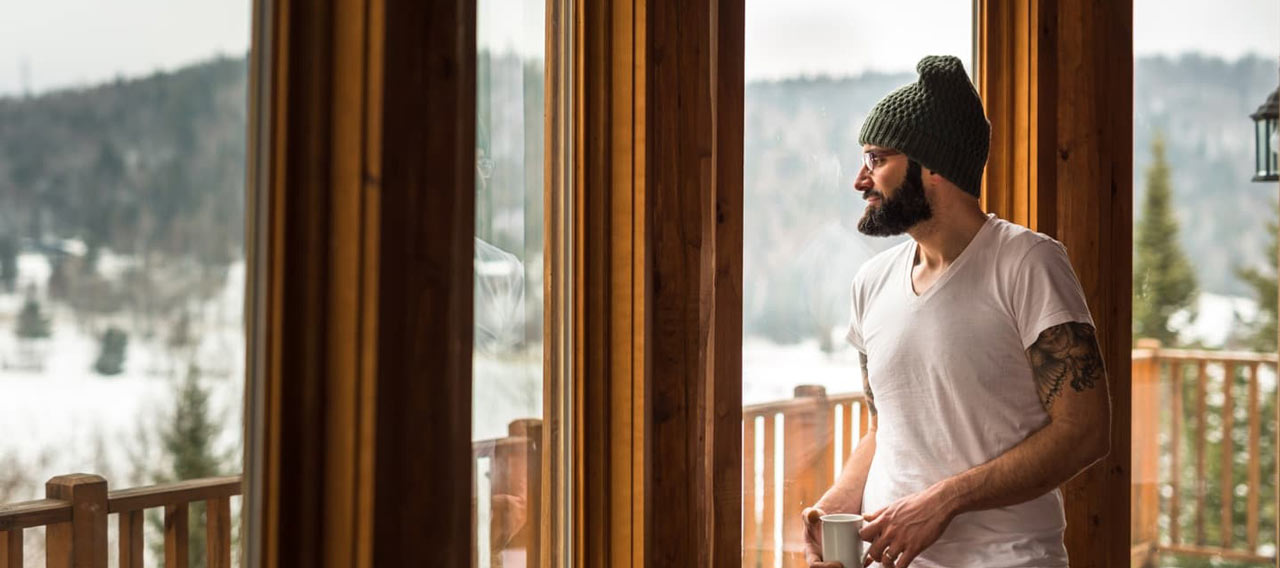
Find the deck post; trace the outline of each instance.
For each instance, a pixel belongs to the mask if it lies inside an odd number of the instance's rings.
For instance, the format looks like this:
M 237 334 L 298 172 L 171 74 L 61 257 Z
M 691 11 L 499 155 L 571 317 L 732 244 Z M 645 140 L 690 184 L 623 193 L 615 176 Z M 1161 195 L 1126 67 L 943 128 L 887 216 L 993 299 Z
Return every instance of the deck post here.
M 47 568 L 106 568 L 108 551 L 107 534 L 107 481 L 100 476 L 87 474 L 71 474 L 51 478 L 46 485 L 46 497 L 70 502 L 72 506 L 71 522 L 52 524 L 47 528 L 46 550 Z

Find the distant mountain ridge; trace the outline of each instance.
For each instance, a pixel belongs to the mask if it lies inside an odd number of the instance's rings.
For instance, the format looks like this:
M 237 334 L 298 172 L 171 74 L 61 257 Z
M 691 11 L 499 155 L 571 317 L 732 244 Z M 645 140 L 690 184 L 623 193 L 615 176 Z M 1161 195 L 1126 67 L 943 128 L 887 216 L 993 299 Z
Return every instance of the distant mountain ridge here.
M 126 251 L 136 246 L 165 247 L 168 242 L 200 243 L 209 257 L 224 257 L 241 246 L 239 232 L 224 228 L 243 226 L 247 69 L 244 58 L 220 58 L 171 72 L 27 98 L 0 98 L 0 235 L 76 237 Z M 1172 58 L 1142 58 L 1135 62 L 1134 111 L 1134 198 L 1140 204 L 1152 132 L 1163 129 L 1174 174 L 1174 193 L 1183 246 L 1196 265 L 1203 290 L 1223 294 L 1248 294 L 1231 268 L 1264 262 L 1267 219 L 1274 214 L 1275 187 L 1252 182 L 1253 132 L 1249 115 L 1278 82 L 1275 59 L 1251 56 L 1231 61 L 1193 54 Z M 864 205 L 850 189 L 859 163 L 858 129 L 867 112 L 882 95 L 915 79 L 912 72 L 749 82 L 746 87 L 745 138 L 746 297 L 748 312 L 773 301 L 766 298 L 803 293 L 786 282 L 804 269 L 794 264 L 810 240 L 832 241 L 834 226 L 854 240 L 853 251 L 879 251 L 897 241 L 861 237 L 853 227 Z M 494 117 L 527 114 L 530 74 L 539 70 L 514 57 L 490 54 L 486 61 L 505 82 L 493 84 L 486 103 Z M 506 209 L 541 202 L 512 195 L 495 200 L 495 217 L 513 212 Z M 848 309 L 842 292 L 829 300 L 836 314 Z M 513 182 L 492 189 L 495 193 L 529 192 Z M 529 174 L 521 170 L 494 179 L 521 179 Z M 776 318 L 754 313 L 755 325 Z M 844 275 L 837 258 L 828 269 Z

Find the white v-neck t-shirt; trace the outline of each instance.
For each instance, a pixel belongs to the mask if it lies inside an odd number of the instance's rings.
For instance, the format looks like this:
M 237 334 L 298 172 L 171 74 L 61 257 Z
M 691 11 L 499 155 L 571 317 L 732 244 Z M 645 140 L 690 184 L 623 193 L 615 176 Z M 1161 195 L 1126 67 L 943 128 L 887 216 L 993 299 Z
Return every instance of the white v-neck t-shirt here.
M 1050 237 L 990 216 L 961 254 L 923 294 L 916 295 L 911 279 L 918 247 L 912 239 L 879 254 L 860 267 L 852 286 L 852 314 L 847 339 L 868 358 L 868 376 L 878 414 L 876 447 L 864 493 L 863 512 L 871 512 L 930 487 L 934 483 L 995 459 L 1049 422 L 1040 401 L 1025 350 L 1049 327 L 1068 322 L 1093 323 L 1080 285 L 1062 245 Z M 944 568 L 1063 567 L 1069 565 L 1062 537 L 1066 525 L 1060 492 L 1056 490 L 1021 504 L 957 515 L 936 543 L 919 555 L 911 566 Z

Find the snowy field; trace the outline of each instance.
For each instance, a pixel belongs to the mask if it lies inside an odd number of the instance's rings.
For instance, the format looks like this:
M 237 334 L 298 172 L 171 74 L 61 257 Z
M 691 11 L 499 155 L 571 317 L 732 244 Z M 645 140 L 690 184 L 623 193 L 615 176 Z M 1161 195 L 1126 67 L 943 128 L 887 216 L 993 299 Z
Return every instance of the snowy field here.
M 164 332 L 146 340 L 124 317 L 111 320 L 130 334 L 123 374 L 100 376 L 92 368 L 99 351 L 100 325 L 77 321 L 69 307 L 42 299 L 42 308 L 51 321 L 51 338 L 21 343 L 13 332 L 28 284 L 46 283 L 50 267 L 42 254 L 23 254 L 19 260 L 20 281 L 15 294 L 0 294 L 0 468 L 5 476 L 12 476 L 18 468 L 28 483 L 26 494 L 9 495 L 10 500 L 42 498 L 44 480 L 62 473 L 87 472 L 104 475 L 112 487 L 119 488 L 151 482 L 137 470 L 140 463 L 153 468 L 163 463 L 157 433 L 172 413 L 173 397 L 186 364 L 164 346 Z M 218 445 L 226 454 L 238 456 L 241 440 L 245 353 L 242 326 L 244 263 L 237 263 L 231 267 L 222 294 L 198 307 L 194 320 L 200 342 L 193 356 L 202 370 L 202 381 L 210 395 L 211 420 L 222 427 Z M 43 370 L 16 368 L 23 351 L 34 351 L 44 362 Z M 101 264 L 104 274 L 123 261 L 105 255 Z

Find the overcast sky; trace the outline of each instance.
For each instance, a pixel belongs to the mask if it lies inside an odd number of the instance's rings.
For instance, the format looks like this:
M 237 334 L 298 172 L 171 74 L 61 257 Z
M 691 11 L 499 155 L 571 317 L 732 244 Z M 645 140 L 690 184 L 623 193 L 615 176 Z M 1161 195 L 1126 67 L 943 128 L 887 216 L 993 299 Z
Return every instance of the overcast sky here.
M 33 92 L 148 74 L 157 69 L 171 69 L 219 54 L 239 56 L 248 50 L 250 9 L 248 1 L 213 0 L 0 0 L 0 95 L 20 93 L 26 84 Z M 971 64 L 971 2 L 964 0 L 900 0 L 896 2 L 857 0 L 747 0 L 746 74 L 749 79 L 770 78 L 800 74 L 854 74 L 869 70 L 910 70 L 923 54 L 950 53 Z M 1134 48 L 1139 56 L 1157 53 L 1176 54 L 1196 50 L 1233 59 L 1250 52 L 1280 57 L 1280 0 L 1135 0 Z M 481 43 L 540 54 L 542 17 L 541 0 L 480 0 Z

